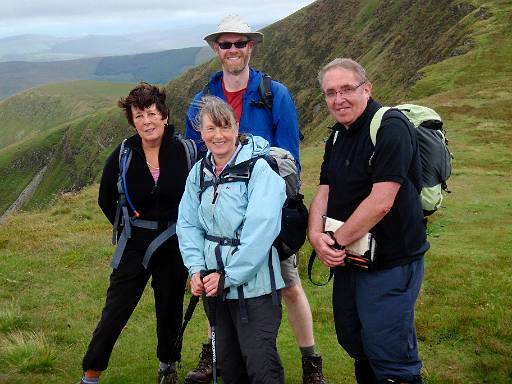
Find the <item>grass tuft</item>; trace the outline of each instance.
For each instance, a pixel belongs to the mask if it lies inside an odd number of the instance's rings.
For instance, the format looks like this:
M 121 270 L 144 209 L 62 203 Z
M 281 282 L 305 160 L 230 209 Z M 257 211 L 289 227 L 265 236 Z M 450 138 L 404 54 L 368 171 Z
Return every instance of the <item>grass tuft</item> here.
M 23 329 L 26 325 L 26 321 L 23 316 L 20 307 L 13 303 L 9 303 L 4 306 L 0 307 L 0 333 L 7 333 L 12 331 L 16 329 Z
M 19 373 L 48 373 L 53 370 L 56 359 L 56 353 L 44 334 L 35 332 L 28 332 L 14 331 L 5 336 L 0 336 L 0 362 L 5 366 L 9 367 L 9 371 L 15 371 Z

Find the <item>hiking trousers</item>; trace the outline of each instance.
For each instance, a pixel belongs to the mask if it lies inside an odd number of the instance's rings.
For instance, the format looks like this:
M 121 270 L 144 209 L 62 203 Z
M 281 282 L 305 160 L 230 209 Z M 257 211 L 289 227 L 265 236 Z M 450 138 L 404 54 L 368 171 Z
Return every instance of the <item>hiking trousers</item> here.
M 163 362 L 174 362 L 178 360 L 181 352 L 175 350 L 174 345 L 180 330 L 182 318 L 184 292 L 187 275 L 177 245 L 176 237 L 172 237 L 170 245 L 157 249 L 151 259 L 147 270 L 141 265 L 145 249 L 133 249 L 126 248 L 118 268 L 113 270 L 110 276 L 110 285 L 107 291 L 106 300 L 100 320 L 94 332 L 87 351 L 83 359 L 83 371 L 90 370 L 103 371 L 107 368 L 112 350 L 120 334 L 138 303 L 151 276 L 151 284 L 154 294 L 157 329 L 157 358 Z M 135 354 L 137 349 L 132 349 Z
M 423 257 L 408 264 L 388 269 L 375 271 L 355 271 L 345 267 L 336 267 L 333 288 L 333 310 L 338 343 L 356 360 L 369 362 L 379 383 L 389 379 L 411 380 L 420 375 L 422 364 L 419 357 L 414 320 L 414 306 L 420 289 L 424 271 Z
M 241 323 L 239 300 L 225 300 L 217 303 L 217 320 L 216 349 L 219 363 L 222 368 L 222 379 L 224 384 L 284 384 L 284 371 L 277 351 L 276 340 L 282 316 L 282 309 L 281 304 L 277 305 L 273 304 L 271 294 L 245 299 L 248 317 L 248 323 Z

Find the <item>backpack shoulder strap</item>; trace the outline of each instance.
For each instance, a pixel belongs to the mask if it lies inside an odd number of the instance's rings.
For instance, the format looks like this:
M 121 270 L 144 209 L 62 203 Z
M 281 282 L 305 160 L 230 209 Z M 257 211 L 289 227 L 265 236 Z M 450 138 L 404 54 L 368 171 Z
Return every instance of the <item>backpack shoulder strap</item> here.
M 385 112 L 389 110 L 392 107 L 381 107 L 375 114 L 372 119 L 370 125 L 370 137 L 373 145 L 375 148 L 376 143 L 376 139 L 378 131 L 381 125 L 383 116 Z
M 276 159 L 272 156 L 269 154 L 264 155 L 259 157 L 262 158 L 266 160 L 266 161 L 272 169 L 275 172 L 279 175 L 280 175 L 278 163 Z M 254 162 L 253 167 L 256 162 L 255 160 Z
M 131 154 L 131 149 L 130 147 L 126 145 L 127 139 L 126 137 L 122 142 L 120 148 L 118 159 L 119 165 L 119 174 L 120 176 L 123 170 L 123 163 L 122 165 L 125 156 L 128 156 L 126 166 L 126 168 L 128 168 L 132 153 Z
M 271 76 L 265 73 L 262 73 L 262 77 L 260 81 L 259 87 L 259 91 L 260 97 L 263 103 L 265 108 L 271 113 L 272 112 L 273 102 L 273 94 L 271 88 L 271 80 L 272 80 Z
M 203 96 L 205 96 L 210 95 L 209 82 L 207 82 L 204 86 L 202 90 Z
M 195 141 L 191 139 L 183 139 L 181 135 L 182 134 L 177 134 L 176 136 L 183 146 L 187 163 L 187 168 L 189 172 L 197 160 L 197 147 Z
M 200 192 L 201 196 L 202 194 L 206 188 L 205 187 L 204 173 L 204 169 L 206 165 L 206 157 L 203 157 L 201 161 L 201 162 L 199 170 L 199 182 Z
M 255 157 L 229 167 L 225 169 L 219 177 L 218 184 L 241 181 L 248 184 L 255 164 L 260 157 Z
M 113 227 L 112 238 L 112 243 L 114 246 L 117 242 L 117 231 L 120 223 L 120 219 L 122 207 L 126 205 L 127 201 L 125 192 L 123 176 L 128 168 L 131 161 L 132 155 L 132 151 L 130 147 L 126 145 L 126 137 L 121 144 L 118 158 L 119 170 L 118 176 L 117 187 L 119 195 Z

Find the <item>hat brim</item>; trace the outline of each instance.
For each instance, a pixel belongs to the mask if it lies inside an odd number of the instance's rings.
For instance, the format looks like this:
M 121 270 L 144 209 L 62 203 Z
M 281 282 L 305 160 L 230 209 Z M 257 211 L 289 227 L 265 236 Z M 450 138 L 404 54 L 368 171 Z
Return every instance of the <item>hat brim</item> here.
M 213 50 L 214 44 L 217 40 L 220 35 L 227 34 L 236 34 L 243 35 L 247 36 L 250 40 L 256 43 L 258 43 L 262 42 L 263 38 L 263 34 L 259 32 L 252 32 L 242 33 L 235 31 L 220 31 L 222 32 L 217 32 L 207 35 L 204 39 L 210 46 Z

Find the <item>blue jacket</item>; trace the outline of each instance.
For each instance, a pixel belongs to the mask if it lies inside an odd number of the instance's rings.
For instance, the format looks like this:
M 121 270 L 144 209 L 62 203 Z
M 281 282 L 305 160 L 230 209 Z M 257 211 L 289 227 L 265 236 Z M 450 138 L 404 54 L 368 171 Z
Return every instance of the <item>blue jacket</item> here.
M 260 101 L 259 86 L 262 75 L 260 71 L 250 68 L 249 82 L 243 98 L 242 114 L 240 124 L 240 133 L 247 133 L 265 138 L 271 145 L 288 150 L 294 157 L 300 171 L 299 150 L 299 129 L 297 113 L 291 94 L 284 85 L 276 81 L 271 80 L 271 89 L 273 96 L 272 116 L 264 106 L 254 103 Z M 206 150 L 201 142 L 200 134 L 194 128 L 195 122 L 203 92 L 199 91 L 195 96 L 187 112 L 186 119 L 186 137 L 195 140 L 199 149 Z M 210 79 L 208 85 L 210 94 L 226 100 L 222 88 L 222 71 L 218 71 Z
M 280 231 L 281 217 L 281 209 L 286 197 L 284 180 L 274 171 L 263 158 L 255 163 L 248 185 L 243 181 L 220 184 L 217 188 L 217 197 L 212 205 L 214 186 L 207 187 L 200 199 L 200 183 L 201 161 L 195 164 L 188 176 L 184 193 L 179 206 L 177 229 L 179 244 L 184 263 L 191 276 L 202 269 L 218 269 L 214 250 L 218 243 L 205 239 L 206 234 L 220 237 L 237 238 L 241 240 L 238 247 L 226 245 L 221 247 L 225 273 L 225 288 L 230 288 L 226 297 L 230 299 L 238 299 L 237 287 L 243 285 L 244 298 L 258 297 L 272 292 L 268 262 L 270 249 L 272 249 L 272 263 L 275 275 L 277 289 L 284 288 L 284 282 L 281 276 L 279 256 L 272 244 Z M 248 142 L 242 147 L 235 160 L 235 165 L 254 157 L 268 153 L 270 144 L 262 138 L 249 136 Z M 205 172 L 205 181 L 212 179 L 212 170 Z

